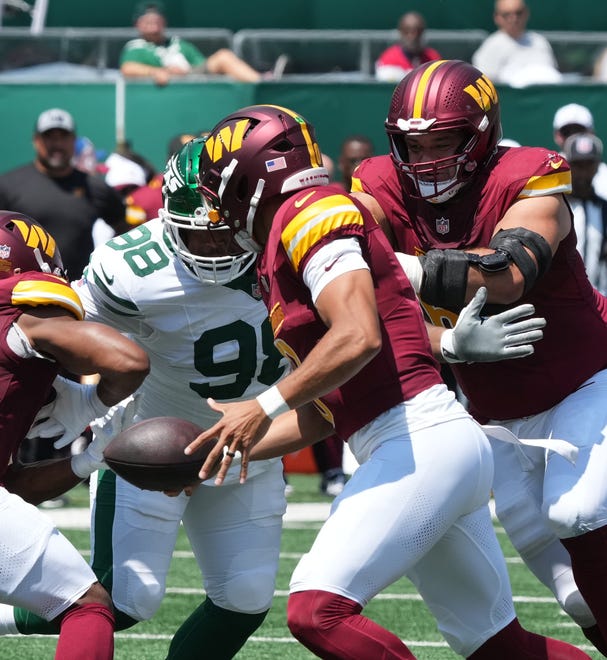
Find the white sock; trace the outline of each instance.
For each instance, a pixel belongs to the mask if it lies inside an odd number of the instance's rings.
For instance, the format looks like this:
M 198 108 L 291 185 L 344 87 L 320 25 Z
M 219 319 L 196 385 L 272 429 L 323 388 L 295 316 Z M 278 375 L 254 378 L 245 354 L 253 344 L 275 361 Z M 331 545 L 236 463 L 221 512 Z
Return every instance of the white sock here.
M 19 632 L 16 625 L 14 615 L 14 610 L 13 606 L 5 604 L 0 604 L 0 635 L 14 634 L 18 634 Z

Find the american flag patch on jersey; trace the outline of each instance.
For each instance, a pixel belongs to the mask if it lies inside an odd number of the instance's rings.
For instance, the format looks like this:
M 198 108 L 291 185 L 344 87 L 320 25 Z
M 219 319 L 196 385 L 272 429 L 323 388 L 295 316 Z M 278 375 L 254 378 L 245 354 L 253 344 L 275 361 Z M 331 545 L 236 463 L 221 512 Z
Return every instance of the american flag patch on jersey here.
M 284 157 L 281 157 L 276 159 L 270 160 L 265 162 L 266 170 L 268 172 L 270 172 L 285 169 L 287 166 L 286 161 Z

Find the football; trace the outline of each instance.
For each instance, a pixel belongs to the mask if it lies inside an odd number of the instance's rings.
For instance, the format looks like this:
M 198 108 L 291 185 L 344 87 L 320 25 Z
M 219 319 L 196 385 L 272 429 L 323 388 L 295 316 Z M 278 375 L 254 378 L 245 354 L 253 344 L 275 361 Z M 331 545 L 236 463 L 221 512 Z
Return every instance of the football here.
M 176 491 L 199 482 L 198 473 L 204 461 L 217 442 L 213 439 L 202 445 L 194 454 L 188 455 L 184 454 L 184 448 L 205 430 L 190 421 L 173 417 L 156 417 L 139 422 L 126 429 L 113 438 L 104 450 L 104 458 L 107 465 L 117 474 L 130 483 L 144 490 L 161 491 Z

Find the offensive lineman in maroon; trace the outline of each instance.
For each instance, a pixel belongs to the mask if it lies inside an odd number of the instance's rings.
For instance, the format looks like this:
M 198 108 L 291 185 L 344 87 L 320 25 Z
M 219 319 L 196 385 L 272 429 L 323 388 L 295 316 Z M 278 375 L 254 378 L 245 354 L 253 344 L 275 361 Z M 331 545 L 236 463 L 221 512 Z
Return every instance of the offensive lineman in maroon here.
M 79 374 L 100 373 L 100 380 L 95 392 L 73 384 L 74 391 L 85 392 L 98 402 L 97 410 L 100 414 L 136 390 L 147 373 L 149 362 L 144 352 L 129 340 L 111 329 L 82 321 L 84 313 L 80 300 L 63 275 L 61 258 L 53 238 L 31 218 L 19 213 L 0 211 L 0 428 L 2 432 L 0 447 L 0 527 L 3 533 L 0 548 L 0 602 L 28 608 L 47 620 L 58 619 L 61 627 L 55 658 L 59 660 L 108 660 L 113 657 L 114 618 L 111 599 L 81 555 L 33 504 L 63 493 L 91 474 L 102 462 L 99 443 L 94 441 L 81 455 L 21 466 L 17 462 L 18 449 L 39 410 L 47 400 L 60 367 Z M 65 399 L 58 391 L 54 406 L 55 411 Z
M 232 227 L 239 245 L 262 252 L 258 273 L 261 291 L 268 307 L 276 345 L 291 361 L 295 369 L 276 385 L 249 402 L 210 404 L 224 417 L 192 444 L 192 448 L 212 436 L 220 439 L 200 474 L 208 477 L 207 469 L 226 447 L 228 458 L 243 450 L 241 477 L 245 478 L 247 453 L 269 427 L 270 431 L 252 451 L 275 456 L 323 437 L 334 430 L 347 440 L 360 465 L 332 506 L 332 513 L 292 576 L 287 623 L 297 639 L 319 657 L 345 660 L 410 659 L 415 657 L 398 637 L 361 614 L 363 607 L 381 590 L 406 573 L 417 586 L 449 644 L 458 654 L 477 660 L 503 658 L 583 658 L 587 655 L 569 645 L 524 631 L 516 620 L 505 564 L 493 530 L 487 505 L 493 463 L 485 436 L 441 380 L 415 296 L 380 228 L 366 210 L 328 181 L 311 125 L 294 112 L 275 106 L 251 106 L 226 117 L 213 129 L 200 158 L 200 188 L 211 215 Z
M 600 651 L 607 656 L 607 492 L 607 317 L 604 298 L 591 287 L 576 245 L 571 213 L 564 194 L 571 190 L 569 166 L 560 154 L 541 148 L 506 148 L 497 146 L 501 135 L 499 101 L 494 86 L 479 70 L 464 62 L 444 60 L 417 68 L 402 80 L 394 93 L 386 125 L 393 153 L 365 160 L 353 175 L 353 190 L 385 226 L 417 291 L 428 320 L 435 326 L 429 332 L 451 366 L 476 418 L 505 426 L 521 438 L 561 438 L 579 447 L 579 457 L 574 465 L 551 453 L 493 441 L 496 469 L 493 487 L 498 516 L 523 559 Z M 450 346 L 443 344 L 442 328 L 454 326 L 459 311 L 481 285 L 488 290 L 487 314 L 524 302 L 531 302 L 548 323 L 534 354 L 517 360 L 480 364 L 459 363 Z

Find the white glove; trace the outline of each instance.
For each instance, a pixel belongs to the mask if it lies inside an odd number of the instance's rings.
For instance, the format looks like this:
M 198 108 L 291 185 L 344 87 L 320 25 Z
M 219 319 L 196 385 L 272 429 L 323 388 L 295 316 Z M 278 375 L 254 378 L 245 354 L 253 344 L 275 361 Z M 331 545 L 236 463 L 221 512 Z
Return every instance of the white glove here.
M 103 451 L 112 439 L 122 431 L 132 425 L 137 409 L 140 394 L 130 396 L 109 409 L 106 414 L 90 423 L 90 427 L 94 435 L 94 439 L 83 452 L 72 457 L 71 462 L 72 471 L 80 478 L 85 479 L 95 470 L 108 468 L 104 461 Z
M 395 252 L 396 256 L 402 268 L 409 280 L 416 293 L 420 291 L 423 279 L 423 268 L 419 257 L 399 252 Z
M 530 304 L 523 304 L 487 318 L 480 317 L 480 313 L 487 299 L 487 291 L 485 287 L 480 287 L 470 302 L 462 309 L 454 329 L 445 331 L 441 336 L 441 353 L 447 362 L 491 362 L 528 356 L 534 352 L 533 342 L 539 341 L 543 336 L 542 328 L 546 326 L 546 320 L 540 317 L 518 320 L 535 313 L 535 308 Z
M 33 424 L 26 436 L 28 438 L 51 438 L 61 435 L 54 443 L 54 447 L 58 449 L 65 447 L 82 434 L 91 421 L 106 414 L 109 408 L 101 402 L 96 391 L 96 385 L 83 385 L 57 375 L 53 384 L 56 394 L 55 399 L 50 403 L 43 406 L 37 414 Z

